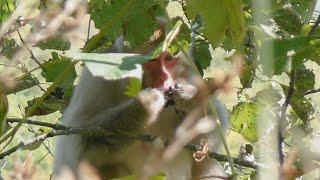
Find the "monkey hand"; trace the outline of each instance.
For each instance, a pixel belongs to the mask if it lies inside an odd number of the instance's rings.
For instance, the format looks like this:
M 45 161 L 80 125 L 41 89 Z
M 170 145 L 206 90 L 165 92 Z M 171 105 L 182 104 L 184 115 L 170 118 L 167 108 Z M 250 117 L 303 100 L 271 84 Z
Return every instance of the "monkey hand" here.
M 165 96 L 167 100 L 166 106 L 170 106 L 170 105 L 174 106 L 175 110 L 177 111 L 188 112 L 195 108 L 197 104 L 197 100 L 195 98 L 198 92 L 197 88 L 194 86 L 190 84 L 175 84 L 175 86 L 170 88 L 165 92 Z

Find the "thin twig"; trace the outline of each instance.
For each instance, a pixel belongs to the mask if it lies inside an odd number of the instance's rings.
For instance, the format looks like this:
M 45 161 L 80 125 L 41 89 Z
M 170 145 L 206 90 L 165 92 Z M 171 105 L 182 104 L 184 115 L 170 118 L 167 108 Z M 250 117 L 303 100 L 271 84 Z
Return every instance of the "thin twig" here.
M 26 119 L 28 120 L 23 121 L 23 119 L 12 118 L 8 118 L 6 121 L 10 123 L 20 123 L 22 120 L 24 124 L 28 124 L 40 126 L 47 127 L 57 130 L 61 130 L 68 129 L 66 126 L 58 124 L 54 124 L 45 122 L 37 121 Z
M 89 16 L 89 20 L 88 25 L 87 35 L 86 42 L 90 41 L 89 40 L 90 35 L 91 23 L 91 16 Z
M 304 95 L 307 95 L 320 92 L 320 88 L 316 89 L 310 90 L 306 92 L 305 93 Z
M 279 147 L 278 145 L 279 151 L 279 159 L 281 164 L 283 164 L 284 160 L 283 146 L 284 138 L 283 131 L 286 125 L 286 112 L 288 107 L 290 103 L 291 97 L 293 96 L 294 92 L 294 88 L 296 77 L 296 71 L 294 70 L 292 70 L 290 74 L 290 79 L 289 86 L 287 94 L 285 101 L 282 106 L 281 109 L 279 123 L 278 131 L 279 139 Z
M 31 56 L 31 60 L 32 59 L 36 62 L 39 67 L 43 67 L 42 66 L 40 62 L 35 56 L 31 49 L 28 47 L 27 46 L 27 45 L 23 38 L 22 37 L 22 36 L 19 30 L 18 29 L 16 30 L 19 36 L 20 40 L 26 47 L 26 48 L 29 52 Z
M 41 68 L 41 63 L 36 59 L 33 53 L 30 48 L 26 46 L 28 51 L 30 52 L 32 60 L 33 59 Z M 19 30 L 17 28 L 16 31 L 18 34 L 21 42 L 25 45 L 26 45 L 26 44 L 23 38 L 22 37 L 22 36 Z M 11 14 L 11 11 L 7 0 L 6 3 L 6 4 L 8 12 Z

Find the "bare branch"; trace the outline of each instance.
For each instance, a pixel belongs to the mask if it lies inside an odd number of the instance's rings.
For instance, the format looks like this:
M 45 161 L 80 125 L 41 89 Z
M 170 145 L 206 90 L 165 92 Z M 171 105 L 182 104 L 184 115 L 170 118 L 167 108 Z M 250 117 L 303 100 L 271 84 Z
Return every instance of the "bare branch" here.
M 284 103 L 281 108 L 279 123 L 278 129 L 279 147 L 279 159 L 281 164 L 283 164 L 284 160 L 283 145 L 284 139 L 283 130 L 284 130 L 287 123 L 286 120 L 286 112 L 288 107 L 290 103 L 291 97 L 293 96 L 294 92 L 294 88 L 296 76 L 296 71 L 294 70 L 293 69 L 290 73 L 290 79 L 289 86 L 286 98 Z
M 310 90 L 306 92 L 305 93 L 304 95 L 307 95 L 316 93 L 320 92 L 320 88 L 316 89 Z
M 320 15 L 319 15 L 311 30 L 310 29 L 309 35 L 311 35 L 315 33 L 317 29 L 318 25 L 319 27 L 320 21 Z
M 54 124 L 50 123 L 37 121 L 30 120 L 26 120 L 22 123 L 24 124 L 28 124 L 40 126 L 47 127 L 57 130 L 62 130 L 67 129 L 69 128 L 63 125 L 58 124 Z M 22 119 L 13 118 L 9 118 L 8 117 L 7 122 L 12 123 L 19 123 L 24 120 Z
M 8 156 L 21 149 L 24 150 L 33 145 L 44 141 L 49 138 L 62 135 L 72 135 L 76 134 L 87 135 L 102 135 L 106 136 L 114 134 L 119 134 L 119 132 L 114 132 L 101 127 L 93 128 L 72 128 L 64 127 L 67 129 L 55 130 L 43 135 L 41 135 L 32 140 L 28 142 L 20 142 L 20 143 L 1 153 L 0 154 L 0 159 L 2 159 L 7 156 Z M 242 160 L 238 158 L 232 158 L 234 163 L 242 166 L 256 169 L 259 168 L 266 168 L 266 167 L 256 162 L 251 162 Z M 129 138 L 131 138 L 145 142 L 152 142 L 157 139 L 160 137 L 158 137 L 149 135 L 131 136 L 130 136 L 126 134 Z M 216 159 L 218 161 L 228 162 L 228 156 L 213 152 L 210 152 L 209 155 L 212 158 Z M 193 152 L 201 150 L 201 146 L 200 145 L 190 144 L 186 144 L 185 148 Z M 32 123 L 31 122 L 36 125 L 43 123 L 43 122 L 29 121 L 30 125 Z M 168 139 L 164 139 L 165 145 L 169 145 L 169 141 Z M 12 123 L 15 120 L 11 119 Z M 59 124 L 59 128 L 62 127 Z

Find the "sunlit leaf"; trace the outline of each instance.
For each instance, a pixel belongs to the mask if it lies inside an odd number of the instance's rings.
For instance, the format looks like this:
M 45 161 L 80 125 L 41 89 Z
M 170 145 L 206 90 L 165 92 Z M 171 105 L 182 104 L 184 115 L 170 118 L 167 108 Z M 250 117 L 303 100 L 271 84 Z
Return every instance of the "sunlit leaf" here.
M 250 102 L 241 102 L 233 108 L 232 113 L 231 111 L 230 121 L 232 125 L 232 129 L 241 134 L 246 140 L 250 142 L 254 142 L 258 140 L 257 128 L 258 110 L 258 106 L 256 103 Z
M 52 52 L 52 58 L 50 59 L 42 65 L 43 69 L 41 75 L 45 78 L 47 82 L 53 82 L 68 66 L 72 62 L 70 58 L 63 57 L 58 55 L 58 53 L 54 52 Z M 65 79 L 65 80 L 58 86 L 62 88 L 64 92 L 66 97 L 70 97 L 73 89 L 73 84 L 77 76 L 74 66 L 68 75 Z
M 131 78 L 129 81 L 129 85 L 128 83 L 126 91 L 123 93 L 125 94 L 129 96 L 129 97 L 133 97 L 137 96 L 140 91 L 142 87 L 142 83 L 141 79 L 135 78 Z
M 232 0 L 228 1 L 222 0 L 188 0 L 187 2 L 186 11 L 188 18 L 195 18 L 199 13 L 202 17 L 204 24 L 204 28 L 203 30 L 204 34 L 213 45 L 218 45 L 224 38 L 226 30 L 231 34 L 232 41 L 234 46 L 242 40 L 244 33 L 244 13 L 242 9 L 242 4 L 240 0 Z

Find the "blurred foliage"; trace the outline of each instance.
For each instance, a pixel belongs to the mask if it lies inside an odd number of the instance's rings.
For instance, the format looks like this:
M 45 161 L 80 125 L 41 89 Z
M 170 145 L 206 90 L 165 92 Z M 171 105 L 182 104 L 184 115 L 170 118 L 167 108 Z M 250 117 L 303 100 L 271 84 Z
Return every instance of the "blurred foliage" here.
M 58 38 L 52 38 L 48 39 L 38 42 L 36 46 L 40 48 L 42 50 L 48 49 L 52 49 L 64 51 L 70 49 L 71 44 L 70 41 L 68 41 Z

